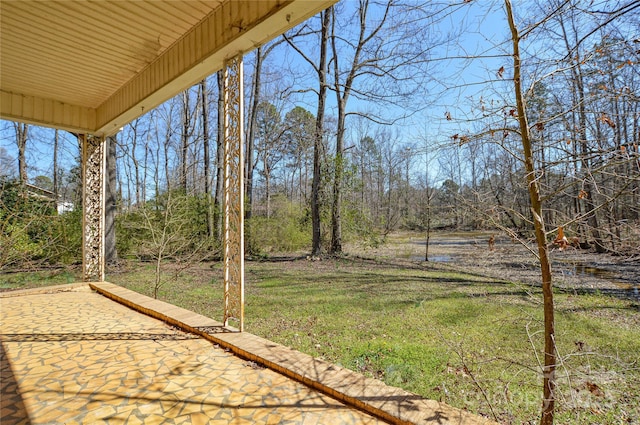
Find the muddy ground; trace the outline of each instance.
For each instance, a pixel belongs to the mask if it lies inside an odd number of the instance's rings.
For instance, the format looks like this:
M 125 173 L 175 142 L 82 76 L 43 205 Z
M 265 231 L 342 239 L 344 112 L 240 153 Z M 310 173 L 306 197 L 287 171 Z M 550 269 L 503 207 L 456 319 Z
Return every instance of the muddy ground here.
M 513 243 L 510 238 L 496 236 L 494 249 L 489 249 L 488 241 L 491 234 L 471 233 L 439 233 L 431 235 L 428 253 L 430 266 L 456 269 L 502 279 L 536 285 L 540 284 L 540 274 L 538 262 L 532 251 L 537 252 L 536 246 L 532 243 L 527 244 Z M 563 251 L 553 248 L 550 252 L 554 285 L 581 293 L 598 292 L 640 301 L 640 258 L 598 254 L 592 251 L 570 248 Z M 390 256 L 423 263 L 425 259 L 425 236 L 414 234 L 403 234 L 390 237 L 387 244 L 381 247 L 367 250 L 369 255 Z

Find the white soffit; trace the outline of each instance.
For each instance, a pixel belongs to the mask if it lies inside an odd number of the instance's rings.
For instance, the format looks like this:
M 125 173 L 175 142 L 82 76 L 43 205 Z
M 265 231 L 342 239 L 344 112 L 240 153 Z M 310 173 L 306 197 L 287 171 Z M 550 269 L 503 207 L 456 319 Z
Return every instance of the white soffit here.
M 75 132 L 107 135 L 207 76 L 222 68 L 225 59 L 250 50 L 276 37 L 292 27 L 333 4 L 337 0 L 131 0 L 127 1 L 117 0 L 0 0 L 0 114 L 2 118 L 59 128 Z

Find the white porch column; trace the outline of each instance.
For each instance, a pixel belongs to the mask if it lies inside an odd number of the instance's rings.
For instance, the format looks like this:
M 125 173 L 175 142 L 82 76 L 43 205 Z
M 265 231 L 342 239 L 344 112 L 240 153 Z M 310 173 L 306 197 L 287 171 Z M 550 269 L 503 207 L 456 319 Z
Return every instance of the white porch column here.
M 239 55 L 226 61 L 224 71 L 224 225 L 224 326 L 228 325 L 230 318 L 238 323 L 237 327 L 242 331 L 244 330 L 244 195 L 243 172 L 244 165 L 243 148 L 243 57 Z
M 104 281 L 105 259 L 105 239 L 104 222 L 105 200 L 105 177 L 106 151 L 104 147 L 104 138 L 90 135 L 79 135 L 82 148 L 83 219 L 83 278 L 84 282 L 95 281 Z

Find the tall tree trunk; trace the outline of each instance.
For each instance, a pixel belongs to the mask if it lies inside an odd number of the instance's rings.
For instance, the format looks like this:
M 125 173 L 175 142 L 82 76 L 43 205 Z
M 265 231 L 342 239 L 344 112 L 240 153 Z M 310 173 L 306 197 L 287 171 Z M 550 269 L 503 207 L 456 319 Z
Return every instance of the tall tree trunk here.
M 16 135 L 16 140 L 18 151 L 18 159 L 19 181 L 20 185 L 23 189 L 28 180 L 26 161 L 26 145 L 28 137 L 28 124 L 21 123 L 15 122 L 14 124 Z
M 393 2 L 387 1 L 383 15 L 379 18 L 375 26 L 367 32 L 367 15 L 369 11 L 370 4 L 368 0 L 360 0 L 357 12 L 359 19 L 359 31 L 358 40 L 355 46 L 349 69 L 343 82 L 340 81 L 340 70 L 339 61 L 340 55 L 336 45 L 337 36 L 335 29 L 335 23 L 334 8 L 330 9 L 333 20 L 331 30 L 331 45 L 333 55 L 332 59 L 334 67 L 334 90 L 336 94 L 338 113 L 336 141 L 336 156 L 333 192 L 332 215 L 332 237 L 330 250 L 332 254 L 338 254 L 342 252 L 342 223 L 341 219 L 343 175 L 344 171 L 344 143 L 346 116 L 346 106 L 356 78 L 363 73 L 363 51 L 368 43 L 374 40 L 386 21 L 390 8 Z M 376 62 L 373 58 L 370 62 Z
M 58 157 L 59 135 L 59 130 L 55 129 L 54 137 L 53 156 L 53 188 L 54 198 L 56 203 L 56 207 L 59 200 L 59 193 L 58 170 Z
M 394 167 L 389 163 L 388 166 L 389 172 L 387 182 L 386 200 L 385 227 L 385 237 L 390 233 L 392 225 L 391 223 L 392 221 L 392 181 L 394 177 L 393 172 Z M 394 211 L 397 206 L 394 204 L 393 208 Z
M 106 165 L 106 169 L 107 175 L 105 179 L 106 186 L 105 195 L 105 264 L 110 265 L 117 263 L 116 234 L 115 230 L 116 204 L 116 182 L 116 136 L 110 136 L 105 139 L 104 143 L 106 144 L 105 149 L 107 150 Z
M 188 158 L 188 143 L 190 123 L 189 122 L 189 90 L 187 89 L 182 93 L 183 107 L 182 125 L 181 144 L 181 157 L 180 186 L 185 195 L 187 192 Z
M 543 219 L 541 196 L 534 161 L 534 157 L 527 118 L 525 102 L 521 85 L 521 61 L 519 47 L 520 38 L 515 22 L 510 0 L 505 0 L 506 11 L 510 29 L 513 47 L 514 81 L 514 88 L 517 106 L 517 114 L 524 156 L 530 200 L 541 271 L 543 295 L 544 323 L 544 356 L 543 379 L 543 401 L 540 425 L 553 425 L 556 394 L 556 380 L 555 376 L 556 360 L 555 322 L 551 267 L 548 255 L 545 226 Z
M 149 146 L 150 138 L 150 129 L 148 129 L 146 138 L 144 146 L 144 152 L 142 168 L 143 172 L 142 173 L 141 182 L 140 187 L 141 185 L 141 202 L 145 203 L 147 199 L 146 191 L 147 187 L 147 180 L 148 176 L 147 172 L 149 168 L 149 154 L 150 150 Z
M 342 223 L 341 219 L 342 201 L 342 185 L 344 165 L 344 153 L 345 109 L 344 101 L 338 94 L 338 121 L 336 141 L 336 152 L 335 156 L 333 190 L 332 215 L 331 227 L 332 231 L 331 236 L 331 246 L 330 251 L 333 255 L 342 253 Z
M 355 70 L 353 67 L 342 92 L 339 80 L 340 76 L 338 60 L 338 52 L 336 47 L 335 18 L 333 18 L 332 25 L 331 42 L 333 55 L 335 90 L 337 100 L 338 112 L 334 173 L 331 230 L 332 230 L 330 252 L 332 254 L 338 254 L 342 253 L 342 224 L 341 219 L 342 197 L 343 162 L 346 106 L 347 101 L 353 80 L 352 75 Z M 354 59 L 354 64 L 357 63 L 358 53 L 362 46 L 359 42 Z M 360 32 L 361 42 L 363 35 L 363 31 Z M 331 8 L 331 14 L 333 15 L 335 9 Z M 361 20 L 361 29 L 363 24 Z
M 332 7 L 321 13 L 322 26 L 321 28 L 320 51 L 320 59 L 317 69 L 319 81 L 319 86 L 313 154 L 313 171 L 311 201 L 312 223 L 312 256 L 316 256 L 322 254 L 320 203 L 321 161 L 321 155 L 323 147 L 324 123 L 325 107 L 327 92 L 327 73 L 328 69 L 327 52 L 329 29 Z
M 165 136 L 165 141 L 163 145 L 164 163 L 164 171 L 166 183 L 166 191 L 169 192 L 172 190 L 170 162 L 169 150 L 171 141 L 171 136 L 172 132 L 169 120 L 166 125 L 167 125 Z M 156 202 L 156 206 L 158 205 Z
M 224 150 L 223 146 L 224 136 L 224 79 L 223 70 L 217 72 L 218 97 L 217 108 L 218 124 L 216 145 L 217 153 L 217 172 L 216 176 L 215 205 L 215 215 L 214 219 L 215 229 L 215 234 L 218 240 L 222 241 L 222 215 L 224 172 Z
M 270 187 L 270 179 L 271 171 L 268 166 L 268 151 L 265 151 L 265 156 L 264 163 L 265 168 L 264 172 L 265 184 L 266 211 L 267 218 L 270 218 L 271 210 L 270 202 L 271 198 Z
M 158 122 L 156 121 L 154 126 L 155 130 L 155 138 L 157 141 L 155 148 L 155 156 L 154 179 L 154 198 L 158 199 L 160 192 L 160 166 L 161 160 L 160 151 L 161 145 L 159 136 L 158 131 Z
M 214 234 L 213 211 L 213 204 L 211 194 L 210 157 L 209 135 L 208 114 L 209 110 L 208 99 L 208 92 L 205 78 L 200 82 L 201 90 L 202 114 L 203 146 L 204 154 L 204 187 L 207 215 L 207 234 L 210 239 Z
M 589 157 L 589 149 L 587 137 L 587 115 L 585 90 L 579 49 L 576 48 L 575 66 L 571 66 L 574 88 L 574 92 L 577 97 L 576 101 L 578 112 L 578 123 L 577 136 L 574 141 L 579 148 L 578 153 L 580 157 L 580 163 L 583 176 L 583 184 L 581 188 L 581 195 L 576 198 L 584 200 L 585 213 L 590 233 L 593 237 L 597 253 L 603 253 L 607 251 L 603 243 L 599 227 L 598 218 L 595 209 L 595 203 L 593 199 L 593 186 L 589 172 L 591 165 Z M 568 52 L 572 51 L 565 28 L 563 20 L 560 21 L 565 43 Z M 576 39 L 575 47 L 579 45 Z M 574 32 L 577 40 L 577 31 Z M 585 235 L 589 233 L 585 231 Z
M 140 168 L 139 163 L 137 157 L 137 137 L 138 133 L 137 130 L 139 121 L 135 120 L 131 125 L 133 131 L 131 149 L 131 157 L 134 167 L 134 176 L 135 194 L 136 206 L 139 207 L 142 205 L 141 191 L 140 178 L 139 176 L 140 172 Z
M 254 167 L 255 163 L 254 158 L 255 132 L 257 124 L 257 113 L 260 100 L 261 82 L 261 71 L 263 58 L 262 47 L 256 48 L 256 59 L 253 82 L 252 93 L 251 110 L 249 122 L 248 135 L 246 143 L 245 174 L 246 195 L 245 210 L 245 220 L 250 219 L 252 215 L 253 197 L 253 181 Z

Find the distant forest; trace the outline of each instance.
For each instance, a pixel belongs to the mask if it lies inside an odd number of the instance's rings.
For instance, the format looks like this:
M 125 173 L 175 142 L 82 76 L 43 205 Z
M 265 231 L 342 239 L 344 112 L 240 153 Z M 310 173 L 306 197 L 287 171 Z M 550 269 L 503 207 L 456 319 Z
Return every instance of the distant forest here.
M 640 255 L 640 8 L 635 2 L 601 1 L 526 1 L 516 6 L 521 65 L 515 73 L 510 29 L 501 2 L 402 2 L 341 2 L 245 56 L 245 133 L 246 233 L 248 254 L 257 255 L 280 251 L 307 251 L 313 255 L 341 253 L 349 242 L 379 245 L 391 231 L 487 230 L 517 238 L 534 237 L 526 156 L 521 142 L 523 121 L 528 124 L 535 181 L 539 186 L 548 239 L 552 241 L 561 226 L 579 248 L 628 255 Z M 220 115 L 222 80 L 218 72 L 126 126 L 108 140 L 111 165 L 110 204 L 115 206 L 116 255 L 122 258 L 218 258 L 221 244 L 222 158 Z M 81 251 L 81 200 L 77 140 L 70 133 L 5 121 L 1 123 L 0 168 L 0 268 L 79 262 Z M 521 85 L 525 106 L 518 109 L 514 77 Z

